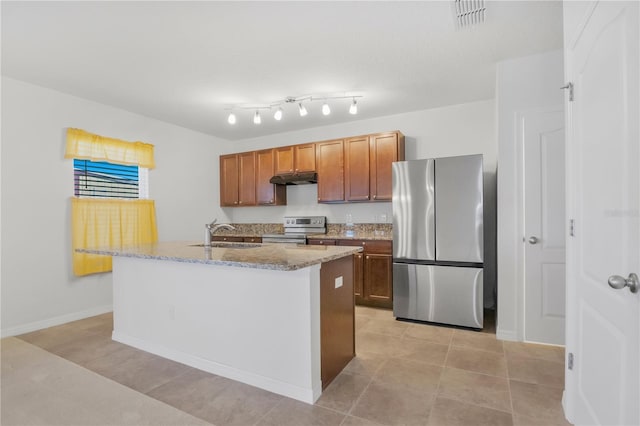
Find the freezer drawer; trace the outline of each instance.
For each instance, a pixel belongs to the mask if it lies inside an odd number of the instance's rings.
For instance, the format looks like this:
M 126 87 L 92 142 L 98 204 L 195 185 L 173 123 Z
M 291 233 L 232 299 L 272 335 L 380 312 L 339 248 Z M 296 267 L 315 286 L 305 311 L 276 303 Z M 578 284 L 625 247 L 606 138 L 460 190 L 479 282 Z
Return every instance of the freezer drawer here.
M 393 311 L 395 317 L 477 328 L 483 328 L 483 269 L 479 268 L 393 263 Z

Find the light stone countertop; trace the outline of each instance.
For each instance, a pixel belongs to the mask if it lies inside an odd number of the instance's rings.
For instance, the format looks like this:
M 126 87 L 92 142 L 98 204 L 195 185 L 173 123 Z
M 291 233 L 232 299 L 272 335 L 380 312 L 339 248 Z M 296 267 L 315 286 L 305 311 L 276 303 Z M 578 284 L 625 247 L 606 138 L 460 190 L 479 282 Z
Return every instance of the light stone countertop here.
M 119 248 L 76 249 L 78 252 L 105 255 L 194 263 L 250 268 L 291 271 L 341 258 L 362 251 L 361 247 L 345 246 L 317 246 L 290 244 L 257 244 L 243 243 L 254 247 L 244 248 L 236 248 L 220 247 L 206 248 L 197 242 L 161 242 L 152 244 Z M 221 245 L 225 244 L 237 245 L 242 243 L 212 243 Z

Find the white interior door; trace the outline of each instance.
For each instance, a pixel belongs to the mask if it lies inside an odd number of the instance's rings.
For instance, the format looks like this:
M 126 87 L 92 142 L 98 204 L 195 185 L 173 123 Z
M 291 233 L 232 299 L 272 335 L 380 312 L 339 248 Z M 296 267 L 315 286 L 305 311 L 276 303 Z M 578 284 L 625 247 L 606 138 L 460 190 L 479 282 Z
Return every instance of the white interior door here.
M 568 103 L 568 217 L 575 220 L 574 236 L 567 240 L 568 301 L 567 308 L 567 350 L 568 356 L 564 404 L 567 418 L 575 424 L 640 425 L 640 292 L 632 293 L 629 288 L 614 289 L 607 283 L 614 274 L 626 278 L 632 273 L 640 273 L 640 136 L 639 9 L 637 1 L 619 2 L 602 1 L 590 7 L 576 33 L 565 39 L 567 76 L 574 85 L 574 101 Z M 573 354 L 573 365 L 568 361 Z
M 523 207 L 524 215 L 524 337 L 526 341 L 563 345 L 565 341 L 565 254 L 565 137 L 564 112 L 561 107 L 526 113 L 521 118 L 524 173 Z

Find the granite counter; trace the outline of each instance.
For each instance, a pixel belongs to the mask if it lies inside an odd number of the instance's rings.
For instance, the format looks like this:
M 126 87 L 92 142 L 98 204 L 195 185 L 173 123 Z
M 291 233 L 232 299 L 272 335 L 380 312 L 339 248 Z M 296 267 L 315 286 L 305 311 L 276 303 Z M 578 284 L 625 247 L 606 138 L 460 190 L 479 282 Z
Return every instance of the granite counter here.
M 360 247 L 336 247 L 289 244 L 215 243 L 216 247 L 206 248 L 195 242 L 166 242 L 115 249 L 79 249 L 78 251 L 87 253 L 125 257 L 193 263 L 286 271 L 291 271 L 330 261 L 362 251 Z

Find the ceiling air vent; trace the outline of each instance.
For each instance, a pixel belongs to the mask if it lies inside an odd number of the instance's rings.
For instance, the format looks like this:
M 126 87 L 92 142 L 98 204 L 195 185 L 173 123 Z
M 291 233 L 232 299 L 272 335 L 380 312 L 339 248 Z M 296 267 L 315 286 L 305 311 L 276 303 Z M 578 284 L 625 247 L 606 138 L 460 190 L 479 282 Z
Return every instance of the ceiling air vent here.
M 485 18 L 485 4 L 484 0 L 453 0 L 453 7 L 456 20 L 456 27 L 459 29 L 473 26 L 484 22 Z

